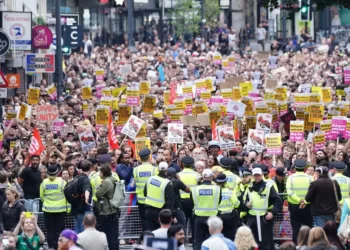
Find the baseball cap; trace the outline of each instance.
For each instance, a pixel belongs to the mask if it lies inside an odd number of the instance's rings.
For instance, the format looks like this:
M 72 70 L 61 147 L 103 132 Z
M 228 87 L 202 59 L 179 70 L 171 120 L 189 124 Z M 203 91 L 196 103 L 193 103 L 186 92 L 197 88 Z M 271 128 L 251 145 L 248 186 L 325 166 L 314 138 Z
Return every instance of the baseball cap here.
M 283 177 L 287 175 L 286 174 L 285 168 L 281 167 L 278 167 L 276 170 L 276 175 L 279 176 Z
M 77 241 L 78 237 L 76 233 L 72 230 L 68 229 L 66 229 L 62 231 L 60 235 L 60 236 L 68 239 L 73 241 L 75 244 Z
M 160 170 L 168 170 L 168 164 L 165 162 L 160 162 L 158 168 Z
M 260 168 L 254 168 L 252 172 L 252 175 L 262 175 L 262 169 Z
M 211 170 L 212 169 L 206 169 L 202 172 L 202 176 L 205 177 L 209 177 L 213 176 L 213 174 Z
M 221 173 L 225 171 L 221 166 L 215 166 L 211 169 L 213 173 L 219 172 L 220 173 Z

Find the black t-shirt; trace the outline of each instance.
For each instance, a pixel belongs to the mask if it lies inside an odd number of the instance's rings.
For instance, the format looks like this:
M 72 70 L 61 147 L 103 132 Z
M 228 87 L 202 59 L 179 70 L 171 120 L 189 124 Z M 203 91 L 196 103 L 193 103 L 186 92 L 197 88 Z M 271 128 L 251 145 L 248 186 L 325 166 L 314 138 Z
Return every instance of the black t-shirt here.
M 175 195 L 175 204 L 174 208 L 182 210 L 181 200 L 180 191 L 180 190 L 185 191 L 186 189 L 186 185 L 180 180 L 176 179 L 172 179 L 173 188 Z
M 82 198 L 78 204 L 76 205 L 72 205 L 71 208 L 71 213 L 72 215 L 83 214 L 87 211 L 91 211 L 91 207 L 85 203 L 85 191 L 89 191 L 90 192 L 89 203 L 91 203 L 92 193 L 92 188 L 89 177 L 85 174 L 80 174 L 79 177 L 75 177 L 75 178 L 79 178 L 78 183 L 79 193 L 83 194 L 82 197 Z
M 23 179 L 24 180 L 23 185 L 24 198 L 27 199 L 33 199 L 40 198 L 40 185 L 42 181 L 41 177 L 41 173 L 39 169 L 38 168 L 26 167 L 21 173 L 19 177 Z

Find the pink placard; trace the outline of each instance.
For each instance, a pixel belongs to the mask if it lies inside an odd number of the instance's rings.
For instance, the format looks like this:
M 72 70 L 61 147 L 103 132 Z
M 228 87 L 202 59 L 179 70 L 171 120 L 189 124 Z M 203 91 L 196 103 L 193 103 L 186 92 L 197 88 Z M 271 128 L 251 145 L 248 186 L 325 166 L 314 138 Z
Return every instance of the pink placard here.
M 212 105 L 219 104 L 223 104 L 224 100 L 223 101 L 223 97 L 219 96 L 221 97 L 217 96 L 213 96 L 212 98 L 211 96 L 211 103 Z
M 60 121 L 54 121 L 52 126 L 52 130 L 53 132 L 57 132 L 61 131 L 61 130 L 64 125 L 64 121 L 58 120 Z
M 139 104 L 139 97 L 127 97 L 126 102 L 126 104 L 134 106 L 138 106 Z
M 304 140 L 304 132 L 290 132 L 290 141 L 295 141 L 293 142 L 302 141 Z
M 349 67 L 345 67 L 347 68 L 344 68 L 344 74 L 343 72 L 344 76 L 344 84 L 350 84 L 350 69 Z
M 334 118 L 333 116 L 332 123 L 332 127 L 331 132 L 335 137 L 336 139 L 339 134 L 341 134 L 343 137 L 345 134 L 347 121 L 346 119 L 342 119 Z
M 267 148 L 266 151 L 267 154 L 271 154 L 276 155 L 282 154 L 282 152 L 281 148 Z
M 101 98 L 102 96 L 102 90 L 104 87 L 104 85 L 97 85 L 96 88 L 96 96 L 97 98 Z

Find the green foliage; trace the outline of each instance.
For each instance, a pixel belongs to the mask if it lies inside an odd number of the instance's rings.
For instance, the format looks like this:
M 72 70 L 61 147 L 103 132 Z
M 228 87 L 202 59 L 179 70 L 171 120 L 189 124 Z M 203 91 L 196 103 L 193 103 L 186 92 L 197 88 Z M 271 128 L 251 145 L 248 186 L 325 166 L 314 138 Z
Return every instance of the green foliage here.
M 46 24 L 43 18 L 41 17 L 37 17 L 36 22 L 37 25 L 46 25 Z
M 260 0 L 263 5 L 271 10 L 280 6 L 280 2 L 284 1 L 284 5 L 287 7 L 285 9 L 292 11 L 299 11 L 300 8 L 295 8 L 295 5 L 299 5 L 299 1 L 297 0 Z M 322 10 L 326 8 L 327 7 L 334 5 L 339 5 L 340 7 L 344 7 L 350 9 L 350 1 L 348 0 L 312 0 L 311 2 L 317 6 L 317 10 Z
M 206 24 L 210 26 L 213 26 L 217 24 L 219 19 L 218 17 L 220 13 L 220 10 L 219 1 L 209 0 L 205 0 L 205 11 L 204 15 L 206 20 Z

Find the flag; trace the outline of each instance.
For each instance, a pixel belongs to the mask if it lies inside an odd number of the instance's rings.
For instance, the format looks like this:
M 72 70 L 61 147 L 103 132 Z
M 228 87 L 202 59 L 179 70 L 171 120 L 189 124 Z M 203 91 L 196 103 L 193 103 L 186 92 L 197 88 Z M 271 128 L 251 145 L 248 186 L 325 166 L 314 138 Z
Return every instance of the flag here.
M 112 150 L 117 149 L 121 148 L 120 147 L 117 140 L 115 133 L 115 131 L 111 114 L 109 111 L 108 129 L 108 138 L 111 151 Z
M 217 130 L 215 120 L 212 120 L 212 140 L 218 140 Z
M 31 142 L 29 150 L 29 154 L 32 155 L 39 155 L 40 157 L 41 153 L 45 150 L 45 147 L 42 142 L 39 132 L 37 128 L 34 128 L 33 135 L 31 139 Z

